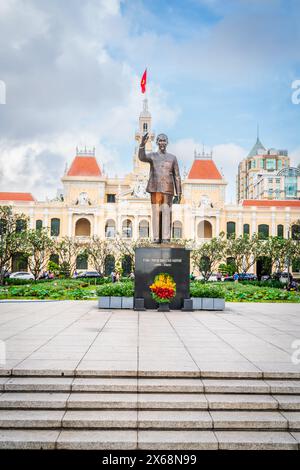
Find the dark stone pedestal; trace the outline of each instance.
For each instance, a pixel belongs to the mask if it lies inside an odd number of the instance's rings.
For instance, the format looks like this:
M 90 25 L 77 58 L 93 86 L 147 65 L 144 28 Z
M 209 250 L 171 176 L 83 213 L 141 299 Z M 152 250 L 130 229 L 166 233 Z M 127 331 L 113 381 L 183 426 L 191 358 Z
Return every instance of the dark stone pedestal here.
M 143 247 L 135 249 L 135 298 L 144 298 L 146 309 L 157 309 L 157 303 L 152 299 L 149 287 L 153 282 L 156 275 L 160 273 L 167 273 L 173 276 L 176 286 L 176 295 L 170 304 L 170 309 L 181 309 L 184 303 L 184 299 L 189 299 L 190 252 L 180 246 L 163 246 L 158 245 L 151 247 Z

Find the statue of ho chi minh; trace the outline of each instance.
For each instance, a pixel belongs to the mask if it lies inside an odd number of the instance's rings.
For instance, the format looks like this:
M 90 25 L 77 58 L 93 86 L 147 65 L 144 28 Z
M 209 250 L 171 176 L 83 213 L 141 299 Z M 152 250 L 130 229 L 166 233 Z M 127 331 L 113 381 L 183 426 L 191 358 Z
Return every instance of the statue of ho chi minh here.
M 181 181 L 178 164 L 176 156 L 166 152 L 168 141 L 166 134 L 159 134 L 156 141 L 158 148 L 158 152 L 145 153 L 145 145 L 149 137 L 147 132 L 142 138 L 138 156 L 141 161 L 150 163 L 150 173 L 146 191 L 150 193 L 151 197 L 152 217 L 153 239 L 154 243 L 166 243 L 170 241 L 171 237 L 172 215 L 172 202 L 175 193 L 178 198 L 178 203 L 180 203 L 182 191 L 181 188 Z

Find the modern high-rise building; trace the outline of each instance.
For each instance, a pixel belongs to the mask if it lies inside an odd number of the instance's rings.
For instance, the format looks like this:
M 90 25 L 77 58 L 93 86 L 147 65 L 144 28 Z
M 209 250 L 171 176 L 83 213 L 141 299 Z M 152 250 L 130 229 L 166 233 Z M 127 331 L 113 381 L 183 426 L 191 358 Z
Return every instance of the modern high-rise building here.
M 290 160 L 287 150 L 277 150 L 273 148 L 267 150 L 263 145 L 258 136 L 256 142 L 247 156 L 240 162 L 236 181 L 237 195 L 237 202 L 239 203 L 244 200 L 250 199 L 281 200 L 300 199 L 300 172 L 299 168 L 290 167 Z

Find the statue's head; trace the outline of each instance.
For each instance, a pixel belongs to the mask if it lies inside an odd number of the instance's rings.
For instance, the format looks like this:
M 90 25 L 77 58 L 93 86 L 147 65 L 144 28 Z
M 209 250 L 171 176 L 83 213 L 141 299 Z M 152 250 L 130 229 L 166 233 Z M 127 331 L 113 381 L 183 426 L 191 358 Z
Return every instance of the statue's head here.
M 167 145 L 168 145 L 168 138 L 166 134 L 165 134 L 162 133 L 157 136 L 156 142 L 159 148 L 159 150 L 163 153 L 165 153 Z

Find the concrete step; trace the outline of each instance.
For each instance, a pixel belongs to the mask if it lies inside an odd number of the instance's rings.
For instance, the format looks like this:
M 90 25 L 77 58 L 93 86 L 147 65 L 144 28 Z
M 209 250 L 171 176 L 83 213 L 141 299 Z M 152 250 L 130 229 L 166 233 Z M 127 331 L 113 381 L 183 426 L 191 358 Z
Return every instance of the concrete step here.
M 300 433 L 292 433 L 285 431 L 229 431 L 171 430 L 71 430 L 60 431 L 54 430 L 16 430 L 6 429 L 0 431 L 0 449 L 41 449 L 108 450 L 116 449 L 121 450 L 141 449 L 154 450 L 218 450 L 299 450 Z
M 10 368 L 0 368 L 0 377 L 6 378 L 19 377 L 57 377 L 72 378 L 76 377 L 81 378 L 109 378 L 113 377 L 136 378 L 177 378 L 228 379 L 232 379 L 275 380 L 279 381 L 284 380 L 300 380 L 300 370 L 272 370 L 261 371 L 256 368 L 249 370 L 241 368 L 235 370 L 235 366 L 225 367 L 220 367 L 220 363 L 213 368 L 203 368 L 203 370 L 178 370 L 175 366 L 169 370 L 163 367 L 156 370 L 150 370 L 146 368 L 138 370 L 134 367 L 127 370 L 117 368 L 113 370 L 109 369 L 89 368 L 82 367 L 75 370 L 66 368 L 59 369 L 56 364 L 51 368 L 30 368 L 23 367 L 8 369 Z
M 300 431 L 300 412 L 256 411 L 226 411 L 168 410 L 71 410 L 66 412 L 62 410 L 35 410 L 11 409 L 9 410 L 0 410 L 0 428 L 5 429 L 13 428 L 18 429 L 57 429 L 62 428 L 101 429 L 195 429 L 232 430 L 236 429 L 245 430 L 285 430 Z
M 38 377 L 13 377 L 0 382 L 0 391 L 21 392 L 114 392 L 167 393 L 196 393 L 203 392 L 213 394 L 267 394 L 271 393 L 276 394 L 300 394 L 300 380 L 283 380 L 279 381 L 275 380 L 249 379 L 211 379 L 189 378 L 122 378 L 118 377 L 94 378 Z
M 74 392 L 70 393 L 60 392 L 3 392 L 0 396 L 0 409 L 140 409 L 148 409 L 161 410 L 165 409 L 222 410 L 274 410 L 278 409 L 287 411 L 291 410 L 296 411 L 300 411 L 300 395 L 241 394 L 191 393 L 128 393 L 108 392 L 104 393 L 92 392 Z

